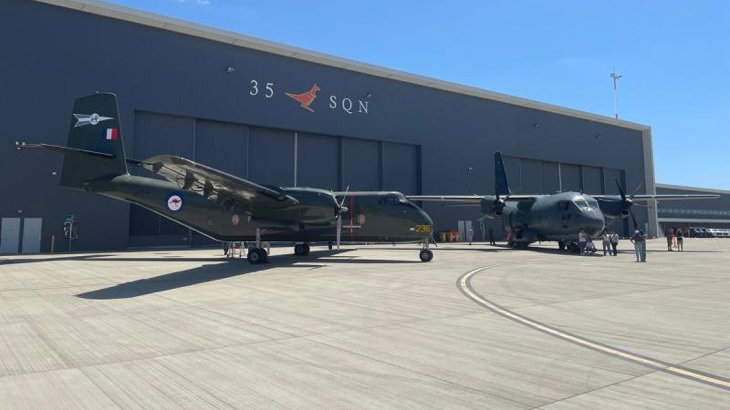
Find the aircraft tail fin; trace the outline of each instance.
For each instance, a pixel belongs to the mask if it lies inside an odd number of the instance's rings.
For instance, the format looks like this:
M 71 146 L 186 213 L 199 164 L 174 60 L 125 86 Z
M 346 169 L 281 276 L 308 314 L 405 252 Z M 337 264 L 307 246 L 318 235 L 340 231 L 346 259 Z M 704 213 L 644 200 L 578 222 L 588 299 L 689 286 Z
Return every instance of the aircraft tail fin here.
M 83 188 L 89 181 L 108 179 L 118 175 L 128 174 L 122 138 L 116 95 L 109 93 L 98 93 L 90 96 L 77 98 L 74 103 L 67 146 L 69 149 L 64 152 L 65 156 L 61 178 L 61 185 L 74 188 Z
M 496 152 L 494 156 L 495 172 L 495 195 L 502 197 L 510 195 L 511 193 L 508 185 L 506 173 L 502 156 L 501 152 Z

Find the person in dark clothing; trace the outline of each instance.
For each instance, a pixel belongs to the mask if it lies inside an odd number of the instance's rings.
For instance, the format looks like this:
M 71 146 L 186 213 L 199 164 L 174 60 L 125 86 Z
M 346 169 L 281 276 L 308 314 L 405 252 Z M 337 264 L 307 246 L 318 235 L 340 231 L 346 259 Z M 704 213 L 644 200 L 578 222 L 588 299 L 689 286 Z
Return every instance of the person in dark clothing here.
M 636 230 L 634 234 L 630 239 L 631 242 L 634 243 L 637 261 L 638 262 L 646 262 L 646 239 L 642 231 Z
M 665 234 L 667 242 L 668 250 L 668 251 L 672 251 L 672 246 L 673 238 L 672 231 L 668 229 L 666 229 Z
M 676 235 L 676 239 L 678 250 L 678 251 L 683 252 L 683 237 L 684 235 L 682 229 L 678 229 Z
M 227 256 L 229 252 L 230 244 L 230 243 L 226 241 L 224 242 L 223 243 L 223 247 L 224 255 Z
M 494 233 L 492 228 L 490 227 L 488 230 L 488 236 L 490 244 L 491 245 L 496 245 L 496 243 L 494 239 Z

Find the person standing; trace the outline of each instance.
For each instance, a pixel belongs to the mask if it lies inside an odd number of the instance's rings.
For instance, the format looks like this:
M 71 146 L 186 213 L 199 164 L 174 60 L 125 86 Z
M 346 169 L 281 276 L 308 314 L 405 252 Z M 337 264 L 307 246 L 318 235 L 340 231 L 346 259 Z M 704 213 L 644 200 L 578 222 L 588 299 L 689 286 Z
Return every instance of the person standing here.
M 630 240 L 634 244 L 637 262 L 646 262 L 646 239 L 641 231 L 635 230 L 634 234 Z
M 611 240 L 609 231 L 606 228 L 602 233 L 602 239 L 603 253 L 605 257 L 606 255 L 611 253 L 611 244 L 610 240 Z
M 473 232 L 474 234 L 473 228 L 470 227 L 467 233 L 468 237 L 469 246 L 470 245 L 472 245 L 473 237 Z
M 488 233 L 490 245 L 496 245 L 496 243 L 494 239 L 494 232 L 492 228 L 490 227 L 489 226 Z
M 613 251 L 613 256 L 617 256 L 617 248 L 619 241 L 619 236 L 616 232 L 612 232 L 610 236 L 611 244 Z
M 673 238 L 672 231 L 668 229 L 666 229 L 665 232 L 666 239 L 667 241 L 668 251 L 672 252 L 672 246 Z
M 578 243 L 581 255 L 585 255 L 586 253 L 587 236 L 585 232 L 584 228 L 581 227 L 581 228 L 578 235 Z
M 683 252 L 683 237 L 684 235 L 682 229 L 680 228 L 681 229 L 677 229 L 676 236 L 676 240 L 678 251 Z

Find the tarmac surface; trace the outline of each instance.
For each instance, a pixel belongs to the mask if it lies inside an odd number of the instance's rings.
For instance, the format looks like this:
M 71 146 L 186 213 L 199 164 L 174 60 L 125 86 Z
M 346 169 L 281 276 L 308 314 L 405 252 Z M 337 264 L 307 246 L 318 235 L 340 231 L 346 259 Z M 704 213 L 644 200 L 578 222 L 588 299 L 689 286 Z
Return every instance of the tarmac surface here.
M 449 244 L 434 248 L 434 262 L 421 263 L 415 246 L 370 246 L 333 253 L 317 246 L 309 257 L 293 257 L 291 248 L 275 248 L 269 264 L 252 266 L 244 260 L 224 260 L 218 250 L 160 251 L 0 257 L 0 408 L 347 408 L 642 409 L 730 409 L 730 239 L 686 239 L 686 252 L 667 252 L 663 239 L 649 242 L 648 263 L 636 263 L 628 241 L 621 241 L 619 256 L 581 256 L 558 252 L 554 244 L 523 251 L 485 245 Z

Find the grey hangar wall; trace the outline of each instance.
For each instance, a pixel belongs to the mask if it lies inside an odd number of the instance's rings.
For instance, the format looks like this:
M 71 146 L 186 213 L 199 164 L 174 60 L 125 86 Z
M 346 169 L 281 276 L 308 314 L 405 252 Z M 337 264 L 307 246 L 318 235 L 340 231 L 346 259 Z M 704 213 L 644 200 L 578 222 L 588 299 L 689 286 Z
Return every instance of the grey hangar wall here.
M 506 102 L 457 93 L 216 41 L 141 24 L 29 0 L 5 0 L 0 15 L 0 33 L 5 39 L 0 70 L 3 86 L 0 110 L 6 130 L 0 137 L 0 174 L 8 176 L 0 202 L 0 217 L 42 217 L 42 250 L 49 250 L 51 234 L 60 237 L 63 217 L 73 213 L 79 222 L 80 236 L 74 245 L 77 250 L 102 250 L 183 242 L 184 232 L 123 203 L 57 186 L 62 157 L 46 152 L 15 152 L 14 140 L 40 141 L 63 146 L 66 142 L 74 97 L 107 90 L 118 95 L 126 155 L 141 158 L 162 153 L 182 155 L 256 182 L 340 189 L 394 189 L 409 194 L 436 194 L 493 193 L 493 153 L 498 150 L 519 163 L 520 181 L 514 190 L 531 191 L 560 164 L 565 189 L 582 186 L 588 194 L 600 187 L 607 194 L 615 190 L 606 175 L 618 172 L 629 191 L 642 184 L 639 193 L 653 190 L 653 164 L 647 164 L 647 140 L 642 130 L 605 121 L 597 121 Z M 434 219 L 437 231 L 455 227 L 458 219 L 478 219 L 478 211 L 427 204 L 423 207 Z M 304 94 L 317 84 L 317 97 L 306 107 L 286 94 Z M 649 221 L 649 214 L 643 209 L 636 212 L 642 226 Z M 541 182 L 540 189 L 553 189 L 556 183 Z

